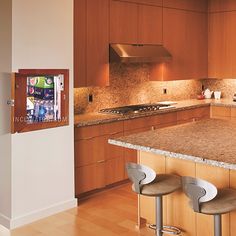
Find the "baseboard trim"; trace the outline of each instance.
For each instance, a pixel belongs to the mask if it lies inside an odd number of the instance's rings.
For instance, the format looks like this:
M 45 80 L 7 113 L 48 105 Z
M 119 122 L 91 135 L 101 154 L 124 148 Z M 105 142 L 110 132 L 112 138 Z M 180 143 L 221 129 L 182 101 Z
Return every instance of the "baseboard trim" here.
M 10 222 L 9 227 L 5 226 L 6 227 L 11 229 L 15 229 L 16 228 L 33 222 L 60 212 L 73 208 L 77 206 L 77 200 L 75 197 L 74 199 L 59 203 L 37 211 L 32 212 L 28 214 L 15 218 L 11 219 Z
M 0 214 L 0 225 L 1 225 L 7 228 L 8 230 L 10 227 L 10 220 L 11 222 L 10 218 L 2 214 Z

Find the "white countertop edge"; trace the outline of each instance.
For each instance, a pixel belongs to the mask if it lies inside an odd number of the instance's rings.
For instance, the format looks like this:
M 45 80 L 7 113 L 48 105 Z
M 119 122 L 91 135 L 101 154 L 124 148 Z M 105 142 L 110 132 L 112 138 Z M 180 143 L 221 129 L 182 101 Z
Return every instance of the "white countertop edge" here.
M 224 162 L 221 162 L 213 160 L 206 159 L 189 155 L 182 154 L 180 153 L 176 153 L 168 151 L 158 149 L 145 146 L 137 145 L 120 141 L 111 139 L 108 139 L 108 143 L 110 144 L 119 146 L 140 151 L 150 152 L 156 154 L 162 155 L 167 157 L 185 160 L 192 161 L 196 163 L 205 164 L 217 167 L 220 167 L 225 169 L 236 170 L 236 164 L 232 164 Z

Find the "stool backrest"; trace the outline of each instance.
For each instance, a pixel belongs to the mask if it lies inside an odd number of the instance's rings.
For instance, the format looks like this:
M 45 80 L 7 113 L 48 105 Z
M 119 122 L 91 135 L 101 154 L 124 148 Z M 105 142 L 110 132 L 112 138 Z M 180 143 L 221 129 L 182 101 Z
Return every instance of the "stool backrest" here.
M 126 164 L 126 168 L 128 175 L 129 179 L 134 183 L 134 189 L 136 193 L 140 194 L 142 185 L 144 185 L 152 182 L 156 177 L 156 172 L 152 169 L 144 165 L 133 163 L 128 163 Z
M 205 202 L 207 202 L 213 199 L 214 199 L 217 194 L 217 188 L 212 184 L 204 180 L 186 176 L 185 176 L 183 177 L 182 178 L 182 185 L 184 193 L 191 199 L 193 206 L 194 211 L 196 212 L 200 212 L 200 203 Z

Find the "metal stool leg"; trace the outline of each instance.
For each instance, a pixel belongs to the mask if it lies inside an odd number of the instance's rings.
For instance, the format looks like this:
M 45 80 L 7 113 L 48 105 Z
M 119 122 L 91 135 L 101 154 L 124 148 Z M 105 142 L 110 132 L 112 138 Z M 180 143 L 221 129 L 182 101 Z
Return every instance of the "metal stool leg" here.
M 157 198 L 156 196 L 156 236 L 162 236 L 163 234 L 162 229 L 163 231 L 163 209 L 162 196 L 158 196 Z
M 214 236 L 222 236 L 222 228 L 221 215 L 214 215 Z

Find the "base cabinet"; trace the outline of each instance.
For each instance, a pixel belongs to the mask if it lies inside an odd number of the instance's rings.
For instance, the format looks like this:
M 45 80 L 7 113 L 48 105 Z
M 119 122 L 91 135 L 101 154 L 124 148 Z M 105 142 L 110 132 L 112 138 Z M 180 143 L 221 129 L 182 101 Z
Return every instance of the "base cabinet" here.
M 75 128 L 75 174 L 76 196 L 86 192 L 101 188 L 118 182 L 124 180 L 128 179 L 125 169 L 125 164 L 128 162 L 137 162 L 137 151 L 108 144 L 108 138 L 114 138 L 125 135 L 129 135 L 137 133 L 165 127 L 200 119 L 209 118 L 210 111 L 210 107 L 203 107 L 201 108 L 191 109 L 184 111 L 176 112 L 172 112 L 139 118 L 105 124 L 91 126 L 78 128 Z
M 100 125 L 96 125 L 87 127 L 75 128 L 75 187 L 76 197 L 83 193 L 98 189 L 103 188 L 108 185 L 118 182 L 125 179 L 124 174 L 124 161 L 123 148 L 116 146 L 108 144 L 108 139 L 114 137 L 123 136 L 123 122 L 115 122 L 110 124 Z

